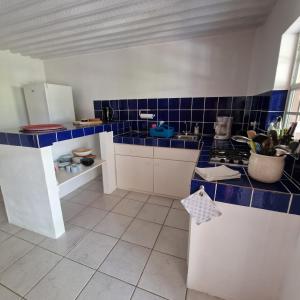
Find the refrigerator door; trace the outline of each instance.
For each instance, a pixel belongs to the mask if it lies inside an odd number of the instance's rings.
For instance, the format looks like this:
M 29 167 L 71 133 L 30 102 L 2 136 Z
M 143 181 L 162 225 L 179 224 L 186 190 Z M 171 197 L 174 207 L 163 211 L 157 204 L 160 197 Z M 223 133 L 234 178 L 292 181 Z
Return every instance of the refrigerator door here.
M 51 123 L 63 123 L 72 122 L 75 120 L 75 116 L 73 100 L 72 91 L 72 87 L 68 86 L 52 84 L 45 83 L 45 89 L 48 109 L 49 115 L 49 119 Z
M 29 84 L 25 86 L 24 87 L 24 92 L 27 110 L 30 124 L 36 124 L 49 123 L 50 121 L 45 91 L 44 84 L 40 83 L 36 83 L 38 84 Z

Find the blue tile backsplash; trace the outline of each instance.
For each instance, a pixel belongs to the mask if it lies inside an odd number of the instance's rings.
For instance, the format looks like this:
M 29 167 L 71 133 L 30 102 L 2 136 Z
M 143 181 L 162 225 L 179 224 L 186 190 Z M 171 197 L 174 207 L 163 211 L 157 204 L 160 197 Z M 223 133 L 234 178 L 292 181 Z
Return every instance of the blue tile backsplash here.
M 228 97 L 203 97 L 167 98 L 104 100 L 98 100 L 94 101 L 95 117 L 102 117 L 102 107 L 109 106 L 114 109 L 114 119 L 120 121 L 131 121 L 132 130 L 146 131 L 153 122 L 164 121 L 169 125 L 174 127 L 176 132 L 186 130 L 185 122 L 187 122 L 187 130 L 192 131 L 197 122 L 200 128 L 200 133 L 206 135 L 213 135 L 214 131 L 214 123 L 217 116 L 233 116 L 232 134 L 240 134 L 251 128 L 250 123 L 256 121 L 259 131 L 265 131 L 270 122 L 275 120 L 277 116 L 283 115 L 287 95 L 287 91 L 271 91 L 263 94 L 252 96 Z M 141 109 L 155 114 L 154 120 L 141 120 L 137 112 Z

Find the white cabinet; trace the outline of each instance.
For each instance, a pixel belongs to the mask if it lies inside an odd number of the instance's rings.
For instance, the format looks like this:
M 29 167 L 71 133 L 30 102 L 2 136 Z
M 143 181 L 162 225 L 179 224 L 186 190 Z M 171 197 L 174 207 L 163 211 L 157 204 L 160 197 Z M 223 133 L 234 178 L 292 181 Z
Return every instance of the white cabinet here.
M 29 122 L 32 124 L 49 123 L 64 123 L 71 122 L 75 120 L 74 106 L 73 103 L 72 88 L 69 86 L 52 84 L 44 83 L 35 83 L 33 84 L 29 84 L 24 86 L 25 101 L 29 117 Z
M 133 190 L 148 192 L 153 193 L 153 158 L 146 158 L 130 156 L 116 155 L 116 166 L 117 182 L 117 186 L 122 189 Z
M 154 159 L 154 193 L 159 194 L 172 196 L 177 197 L 185 197 L 189 195 L 190 191 L 190 184 L 193 173 L 195 166 L 195 162 L 181 161 L 170 160 L 160 159 Z
M 142 146 L 121 144 L 115 144 L 116 163 L 117 185 L 120 188 L 153 193 L 178 198 L 186 197 L 190 191 L 190 183 L 199 154 L 199 150 L 179 149 Z

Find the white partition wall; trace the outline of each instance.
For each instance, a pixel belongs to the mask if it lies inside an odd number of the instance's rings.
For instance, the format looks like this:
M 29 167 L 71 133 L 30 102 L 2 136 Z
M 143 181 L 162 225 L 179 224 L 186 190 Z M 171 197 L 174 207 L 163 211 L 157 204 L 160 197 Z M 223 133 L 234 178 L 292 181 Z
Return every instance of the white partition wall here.
M 100 142 L 101 158 L 105 161 L 102 166 L 103 183 L 103 187 L 104 193 L 109 194 L 113 192 L 116 188 L 117 187 L 116 182 L 115 158 L 113 139 L 113 132 L 103 132 L 99 134 L 100 138 Z
M 57 183 L 54 168 L 51 147 L 52 146 L 38 149 L 34 148 L 19 147 L 7 145 L 0 145 L 0 182 L 9 223 L 13 224 L 52 238 L 57 238 L 65 232 L 64 223 L 61 208 Z
M 216 204 L 222 212 L 222 216 L 215 218 L 208 222 L 197 225 L 191 221 L 190 234 L 188 268 L 187 287 L 193 289 L 228 300 L 279 300 L 281 287 L 288 270 L 291 255 L 295 253 L 296 246 L 300 229 L 300 221 L 299 216 L 280 213 L 265 210 L 221 203 Z M 286 297 L 285 300 L 293 300 Z

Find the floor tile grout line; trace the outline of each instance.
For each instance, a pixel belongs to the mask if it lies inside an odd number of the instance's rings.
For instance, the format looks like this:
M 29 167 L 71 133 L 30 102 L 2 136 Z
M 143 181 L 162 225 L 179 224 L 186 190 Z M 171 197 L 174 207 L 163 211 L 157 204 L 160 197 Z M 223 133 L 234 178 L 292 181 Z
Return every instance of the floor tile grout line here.
M 24 296 L 21 295 L 15 291 L 1 283 L 0 282 L 0 286 L 1 286 L 7 289 L 16 295 L 20 297 L 21 297 L 22 300 Z
M 136 287 L 134 291 L 135 292 L 137 287 L 139 287 L 139 284 L 146 268 L 150 259 L 151 256 L 154 250 L 154 248 L 160 235 L 167 218 L 167 215 L 168 217 L 170 211 L 171 211 L 173 204 L 175 200 L 173 200 L 171 205 L 168 210 L 168 212 L 161 227 L 159 232 L 154 243 L 147 260 L 142 271 L 140 276 L 136 285 Z M 132 300 L 132 297 L 129 299 Z
M 121 195 L 120 201 L 113 206 L 110 210 L 104 211 L 108 213 L 106 213 L 103 219 L 98 222 L 92 229 L 88 228 L 81 227 L 75 224 L 74 226 L 80 227 L 86 231 L 78 241 L 63 255 L 57 253 L 48 249 L 43 247 L 40 245 L 46 238 L 38 243 L 34 243 L 24 239 L 15 235 L 23 229 L 21 229 L 14 234 L 4 232 L 11 235 L 7 239 L 13 236 L 20 239 L 30 243 L 34 246 L 30 251 L 26 253 L 23 257 L 27 254 L 32 251 L 36 248 L 40 248 L 48 251 L 57 255 L 61 258 L 30 290 L 30 291 L 26 293 L 24 297 L 30 293 L 40 282 L 42 280 L 64 259 L 77 263 L 94 271 L 95 271 L 85 286 L 81 290 L 76 298 L 81 294 L 85 287 L 90 281 L 94 276 L 96 272 L 105 273 L 99 270 L 101 266 L 118 243 L 119 241 L 123 241 L 122 237 L 128 229 L 129 227 L 136 219 L 160 225 L 161 227 L 156 239 L 152 248 L 150 248 L 133 243 L 125 241 L 125 242 L 137 245 L 138 246 L 150 249 L 151 251 L 142 272 L 140 277 L 136 285 L 131 297 L 132 298 L 137 287 L 143 274 L 148 262 L 153 251 L 155 251 L 178 258 L 184 260 L 184 258 L 181 258 L 168 253 L 165 253 L 160 251 L 154 250 L 156 244 L 159 236 L 164 226 L 186 231 L 185 229 L 165 225 L 166 220 L 169 214 L 172 209 L 178 209 L 173 206 L 175 200 L 173 199 L 170 207 L 167 207 L 168 211 L 166 215 L 162 224 L 138 218 L 137 216 L 147 203 L 159 206 L 166 206 L 153 203 L 149 203 L 150 194 L 145 201 L 138 201 L 144 203 L 140 208 L 137 213 L 132 219 L 124 231 L 122 235 L 118 238 L 102 233 L 96 232 L 101 234 L 117 239 L 117 240 L 114 246 L 106 256 L 100 265 L 97 269 L 92 268 L 71 258 L 67 257 L 68 254 L 81 243 L 88 234 L 95 231 L 93 229 L 104 220 L 104 219 L 114 208 L 123 199 L 128 195 L 128 192 L 122 196 Z M 111 277 L 124 282 L 125 283 L 132 285 L 132 284 L 115 277 L 109 274 L 106 274 Z M 87 208 L 81 204 L 85 208 L 81 209 L 83 210 Z M 138 200 L 129 198 L 131 200 Z M 82 211 L 77 214 L 78 216 Z M 17 262 L 14 262 L 11 266 Z M 155 295 L 155 293 L 149 292 Z M 74 215 L 72 218 L 76 217 Z M 72 224 L 67 222 L 65 223 Z M 143 288 L 140 289 L 145 290 Z M 90 205 L 87 206 L 90 207 Z
M 110 254 L 119 242 L 120 241 L 122 236 L 126 231 L 131 224 L 135 218 L 133 218 L 131 222 L 130 222 L 128 226 L 125 230 L 121 236 L 105 257 L 102 262 L 99 266 L 95 272 L 99 272 L 103 273 L 104 274 L 106 273 L 101 272 L 100 269 L 101 267 L 104 263 Z M 77 300 L 79 296 L 87 286 L 90 282 L 94 276 L 96 274 L 94 273 L 92 277 L 90 278 L 86 284 L 81 290 L 77 297 L 74 299 Z M 145 204 L 143 204 L 140 209 L 139 211 L 141 210 L 144 205 Z M 122 198 L 123 200 L 127 194 Z

